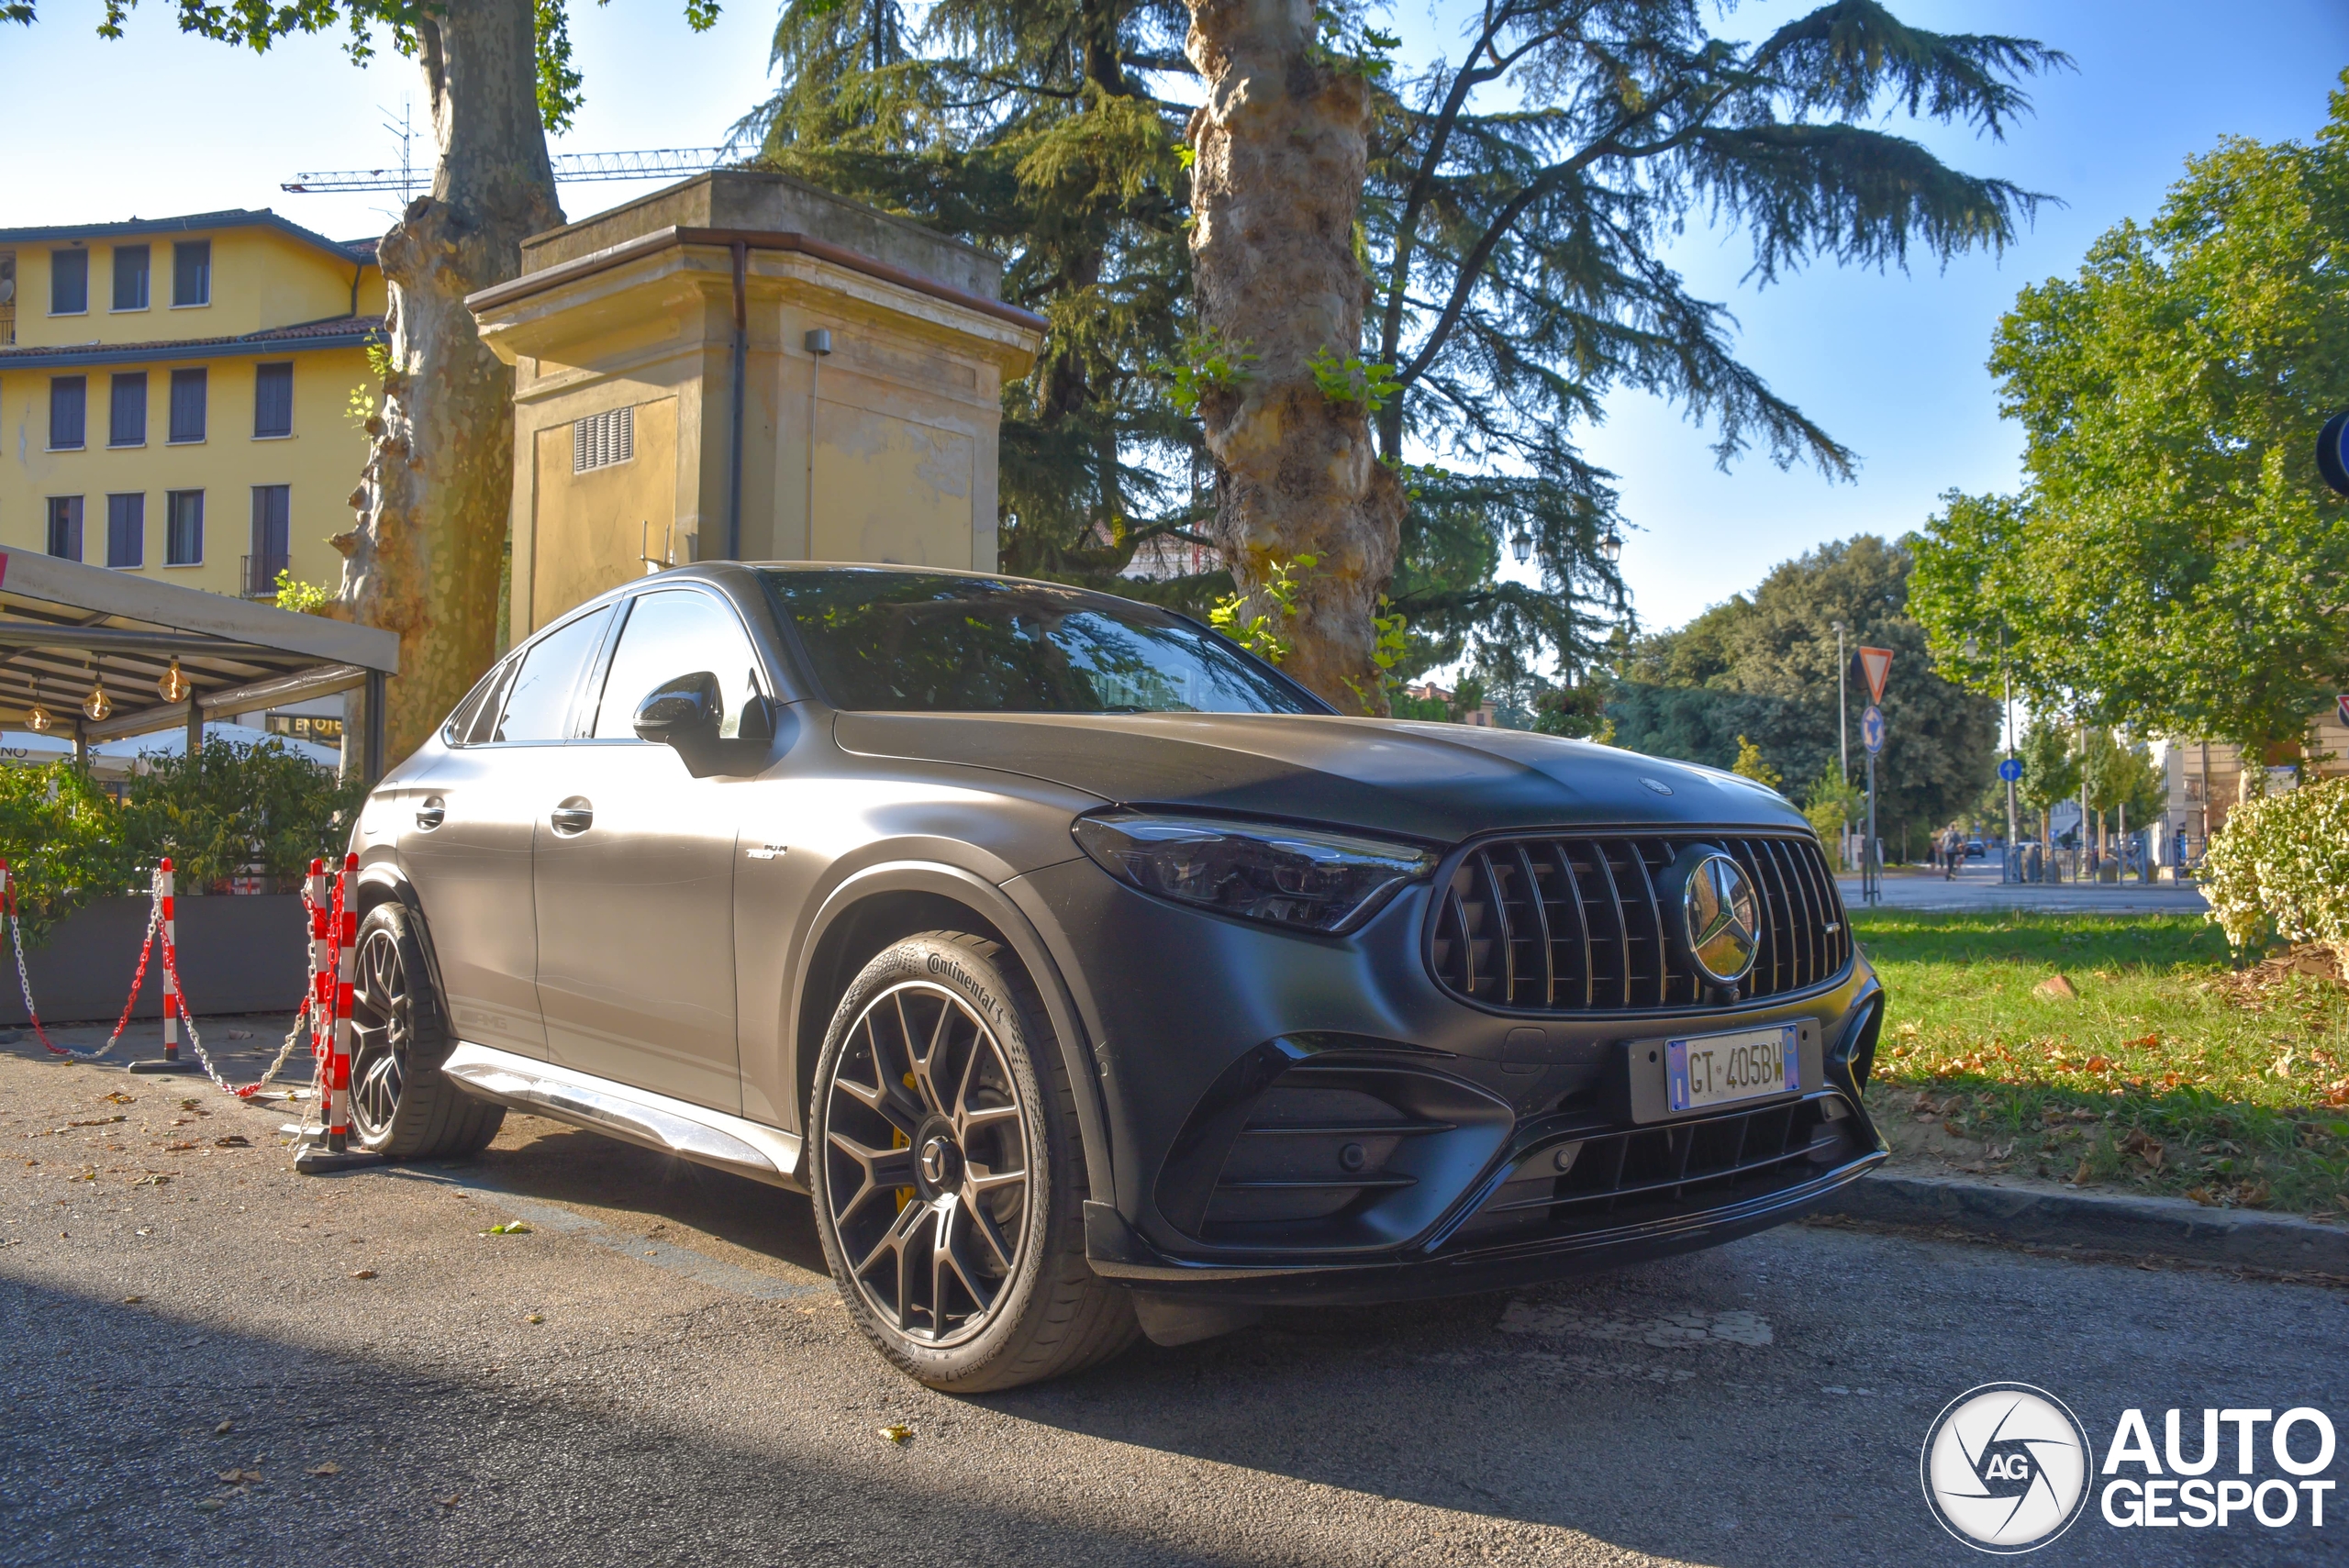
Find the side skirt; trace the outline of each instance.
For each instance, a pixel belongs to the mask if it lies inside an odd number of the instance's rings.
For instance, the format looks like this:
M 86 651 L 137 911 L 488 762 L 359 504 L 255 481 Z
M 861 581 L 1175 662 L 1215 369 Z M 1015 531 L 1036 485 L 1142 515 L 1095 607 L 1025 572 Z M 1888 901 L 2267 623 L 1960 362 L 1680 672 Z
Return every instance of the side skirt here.
M 440 1070 L 467 1094 L 791 1190 L 806 1191 L 799 1169 L 803 1140 L 792 1133 L 531 1058 L 469 1042 L 459 1042 Z

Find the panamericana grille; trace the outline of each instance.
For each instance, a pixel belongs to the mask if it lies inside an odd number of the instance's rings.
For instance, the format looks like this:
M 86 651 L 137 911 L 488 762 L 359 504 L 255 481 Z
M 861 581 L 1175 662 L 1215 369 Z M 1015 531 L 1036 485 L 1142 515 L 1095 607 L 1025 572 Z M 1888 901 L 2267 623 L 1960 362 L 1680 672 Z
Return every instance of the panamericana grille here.
M 1633 1011 L 1694 1006 L 1705 1002 L 1703 983 L 1670 933 L 1666 910 L 1680 890 L 1665 886 L 1664 873 L 1692 844 L 1716 848 L 1734 859 L 1755 886 L 1761 927 L 1756 963 L 1740 991 L 1743 1001 L 1801 991 L 1840 974 L 1853 957 L 1851 936 L 1836 886 L 1816 840 L 1801 836 L 1588 834 L 1515 837 L 1479 843 L 1457 862 L 1436 906 L 1430 957 L 1438 984 L 1463 1000 L 1503 1007 L 1548 1012 Z
M 1454 1234 L 1452 1244 L 1488 1244 L 1529 1230 L 1564 1233 L 1630 1224 L 1730 1205 L 1809 1182 L 1866 1152 L 1847 1102 L 1831 1090 L 1762 1107 L 1653 1127 L 1598 1129 L 1568 1140 L 1546 1140 Z M 1562 1153 L 1568 1158 L 1565 1172 L 1555 1169 Z

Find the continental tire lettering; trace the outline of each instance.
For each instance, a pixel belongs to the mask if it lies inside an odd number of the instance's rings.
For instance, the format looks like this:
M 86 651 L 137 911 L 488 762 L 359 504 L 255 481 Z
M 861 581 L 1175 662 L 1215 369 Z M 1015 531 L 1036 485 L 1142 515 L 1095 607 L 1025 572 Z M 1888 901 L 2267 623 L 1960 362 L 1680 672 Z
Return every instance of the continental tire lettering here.
M 970 992 L 985 1009 L 999 1015 L 1002 1010 L 989 989 L 965 971 L 958 962 L 948 956 L 930 953 L 927 959 L 927 967 L 933 975 L 945 976 L 957 982 Z

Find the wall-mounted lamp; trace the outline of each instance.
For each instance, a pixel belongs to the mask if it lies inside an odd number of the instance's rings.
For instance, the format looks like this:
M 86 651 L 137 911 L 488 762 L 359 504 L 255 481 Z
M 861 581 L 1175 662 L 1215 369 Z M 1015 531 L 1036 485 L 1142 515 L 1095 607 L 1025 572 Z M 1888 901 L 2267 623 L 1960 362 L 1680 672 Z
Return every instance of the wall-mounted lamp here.
M 803 344 L 806 351 L 818 356 L 829 356 L 833 350 L 831 333 L 829 328 L 809 328 L 804 336 Z

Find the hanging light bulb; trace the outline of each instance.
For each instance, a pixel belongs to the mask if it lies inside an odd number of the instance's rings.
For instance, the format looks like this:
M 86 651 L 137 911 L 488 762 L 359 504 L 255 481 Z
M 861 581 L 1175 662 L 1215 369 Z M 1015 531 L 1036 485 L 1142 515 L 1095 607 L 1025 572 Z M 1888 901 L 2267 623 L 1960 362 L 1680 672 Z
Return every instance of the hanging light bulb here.
M 93 721 L 103 721 L 113 710 L 113 704 L 103 685 L 102 671 L 94 677 L 94 684 L 83 706 L 83 711 Z
M 38 733 L 45 733 L 53 727 L 55 720 L 37 697 L 28 713 L 26 721 L 29 728 Z
M 165 702 L 176 703 L 185 699 L 190 690 L 190 683 L 180 668 L 179 661 L 174 655 L 166 673 L 157 679 L 157 690 Z

